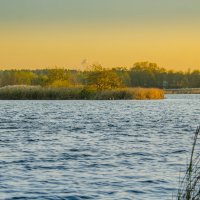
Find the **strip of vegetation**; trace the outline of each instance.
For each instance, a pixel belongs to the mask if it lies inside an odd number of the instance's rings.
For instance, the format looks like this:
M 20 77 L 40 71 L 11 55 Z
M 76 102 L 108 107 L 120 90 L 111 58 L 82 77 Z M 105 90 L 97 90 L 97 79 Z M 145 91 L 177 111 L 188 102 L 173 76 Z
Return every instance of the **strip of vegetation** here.
M 90 66 L 87 70 L 69 70 L 61 68 L 48 69 L 34 70 L 0 70 L 0 87 L 11 85 L 27 85 L 49 87 L 67 87 L 88 86 L 95 85 L 99 89 L 104 89 L 128 87 L 156 88 L 163 88 L 167 89 L 180 88 L 200 88 L 200 71 L 198 70 L 184 72 L 178 71 L 167 70 L 163 68 L 159 67 L 155 63 L 143 62 L 139 62 L 134 64 L 134 66 L 130 68 L 121 67 L 109 69 L 105 69 L 100 65 L 94 65 Z
M 165 94 L 200 94 L 200 88 L 185 88 L 181 89 L 167 89 L 165 90 Z
M 159 89 L 151 88 L 147 89 L 143 88 L 126 88 L 116 89 L 98 90 L 93 87 L 85 87 L 63 88 L 41 87 L 39 86 L 8 86 L 0 88 L 0 99 L 3 100 L 139 100 L 160 99 L 164 99 L 164 91 Z

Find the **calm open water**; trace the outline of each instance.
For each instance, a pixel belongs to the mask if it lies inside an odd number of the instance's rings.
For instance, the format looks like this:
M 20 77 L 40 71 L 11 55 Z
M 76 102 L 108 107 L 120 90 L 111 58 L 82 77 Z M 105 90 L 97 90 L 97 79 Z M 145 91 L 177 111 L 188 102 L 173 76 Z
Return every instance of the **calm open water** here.
M 193 135 L 196 128 L 200 123 L 200 95 L 168 95 L 166 100 L 152 101 L 0 101 L 0 199 L 36 199 L 47 200 L 67 199 L 71 200 L 90 199 L 116 200 L 120 199 L 153 200 L 170 200 L 177 191 L 180 173 L 185 170 L 191 147 Z

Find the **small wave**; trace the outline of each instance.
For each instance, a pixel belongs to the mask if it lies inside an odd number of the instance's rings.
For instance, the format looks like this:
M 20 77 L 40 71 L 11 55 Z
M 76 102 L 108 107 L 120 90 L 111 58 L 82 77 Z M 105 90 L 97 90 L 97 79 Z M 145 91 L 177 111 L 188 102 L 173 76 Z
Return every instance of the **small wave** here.
M 145 192 L 140 190 L 126 190 L 127 193 L 131 193 L 140 194 L 145 194 Z
M 174 150 L 176 151 L 172 151 L 171 154 L 176 154 L 187 153 L 187 151 L 185 150 Z

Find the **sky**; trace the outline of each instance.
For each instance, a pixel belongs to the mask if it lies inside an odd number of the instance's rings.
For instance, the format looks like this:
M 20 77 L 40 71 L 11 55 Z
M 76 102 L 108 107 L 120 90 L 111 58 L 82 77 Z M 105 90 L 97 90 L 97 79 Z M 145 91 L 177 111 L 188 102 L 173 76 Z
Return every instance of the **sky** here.
M 200 69 L 200 0 L 91 0 L 0 0 L 0 69 L 21 68 L 25 68 L 32 69 L 36 68 L 61 67 L 81 69 L 95 63 L 101 64 L 105 67 L 132 67 L 135 62 L 144 61 L 155 62 L 161 67 L 177 70 Z

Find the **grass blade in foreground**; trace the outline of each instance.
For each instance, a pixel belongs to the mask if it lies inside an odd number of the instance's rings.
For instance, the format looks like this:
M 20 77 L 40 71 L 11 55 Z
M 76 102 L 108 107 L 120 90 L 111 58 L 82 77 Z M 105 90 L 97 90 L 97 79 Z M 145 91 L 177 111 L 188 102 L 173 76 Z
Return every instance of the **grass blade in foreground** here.
M 180 188 L 178 192 L 178 196 L 177 199 L 180 200 L 200 200 L 200 157 L 198 154 L 196 157 L 194 156 L 195 152 L 195 148 L 197 143 L 198 136 L 200 132 L 200 125 L 195 132 L 194 140 L 191 153 L 190 160 L 186 173 L 182 181 L 181 180 Z

